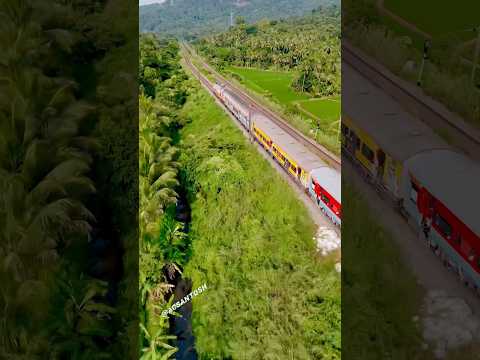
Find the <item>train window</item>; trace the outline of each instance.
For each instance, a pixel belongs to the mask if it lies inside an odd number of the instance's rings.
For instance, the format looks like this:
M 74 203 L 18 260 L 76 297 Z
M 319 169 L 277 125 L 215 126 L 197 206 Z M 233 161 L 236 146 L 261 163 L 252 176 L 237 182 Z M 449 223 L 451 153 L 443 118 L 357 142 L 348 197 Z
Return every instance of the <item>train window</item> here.
M 454 237 L 454 241 L 457 245 L 461 245 L 462 243 L 462 238 L 461 234 L 458 234 L 458 235 Z
M 365 158 L 372 163 L 373 163 L 374 157 L 374 153 L 364 142 L 362 145 L 361 151 Z
M 322 201 L 326 204 L 329 205 L 330 201 L 328 197 L 324 194 L 322 194 L 321 197 Z
M 291 170 L 292 168 L 293 172 L 297 172 L 297 168 L 293 165 L 291 165 Z
M 438 228 L 442 234 L 448 238 L 450 238 L 450 237 L 452 233 L 452 229 L 451 225 L 441 216 L 442 215 L 436 214 L 435 219 L 435 223 Z

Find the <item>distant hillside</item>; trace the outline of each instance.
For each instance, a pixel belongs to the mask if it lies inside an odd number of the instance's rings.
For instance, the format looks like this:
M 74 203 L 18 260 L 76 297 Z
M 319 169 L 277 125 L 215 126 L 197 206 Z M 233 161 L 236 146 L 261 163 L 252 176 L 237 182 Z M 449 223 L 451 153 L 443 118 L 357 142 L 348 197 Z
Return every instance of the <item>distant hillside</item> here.
M 333 4 L 340 6 L 340 0 L 168 0 L 161 4 L 155 4 L 140 7 L 140 32 L 154 32 L 168 34 L 183 38 L 192 38 L 227 29 L 229 25 L 231 11 L 234 18 L 241 16 L 248 22 L 255 22 L 263 18 L 274 19 L 284 18 L 292 16 L 300 16 L 316 8 Z

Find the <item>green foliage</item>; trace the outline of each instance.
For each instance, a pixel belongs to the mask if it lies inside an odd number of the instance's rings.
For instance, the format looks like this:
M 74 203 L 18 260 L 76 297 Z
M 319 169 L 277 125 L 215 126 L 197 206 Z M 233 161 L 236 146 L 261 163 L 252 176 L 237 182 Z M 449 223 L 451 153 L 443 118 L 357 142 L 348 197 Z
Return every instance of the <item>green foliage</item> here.
M 208 291 L 193 299 L 193 329 L 196 339 L 196 347 L 202 359 L 238 358 L 259 359 L 284 359 L 340 358 L 340 282 L 331 260 L 320 260 L 315 254 L 315 244 L 312 238 L 314 227 L 306 210 L 289 187 L 243 136 L 231 121 L 206 93 L 191 81 L 191 95 L 182 112 L 189 120 L 182 130 L 181 157 L 183 181 L 188 185 L 192 208 L 190 237 L 192 242 L 192 255 L 183 273 L 192 279 L 194 287 L 207 282 Z
M 342 300 L 343 304 L 342 323 L 343 333 L 349 338 L 343 341 L 342 357 L 359 359 L 383 359 L 388 358 L 429 359 L 428 352 L 421 349 L 422 337 L 420 330 L 411 319 L 417 315 L 421 304 L 422 290 L 417 284 L 416 279 L 399 256 L 399 250 L 391 237 L 375 220 L 364 200 L 350 184 L 342 184 L 342 196 L 344 200 L 343 214 L 346 225 L 342 230 L 343 237 L 350 240 L 342 244 Z
M 201 54 L 207 57 L 211 63 L 221 68 L 230 65 L 245 67 L 252 67 L 264 69 L 291 70 L 295 76 L 291 81 L 292 85 L 296 90 L 317 96 L 323 96 L 340 95 L 340 16 L 337 7 L 329 7 L 320 9 L 307 16 L 286 21 L 272 22 L 262 21 L 253 26 L 240 23 L 226 32 L 199 40 L 197 46 Z
M 104 220 L 119 224 L 107 215 L 96 219 L 96 200 L 123 196 L 130 199 L 132 186 L 118 190 L 115 180 L 108 184 L 110 192 L 104 192 L 107 180 L 98 174 L 99 161 L 108 169 L 114 160 L 107 157 L 104 129 L 108 128 L 105 120 L 116 114 L 115 120 L 131 119 L 137 107 L 129 92 L 136 81 L 135 74 L 128 74 L 132 58 L 125 56 L 125 48 L 132 45 L 128 19 L 136 18 L 136 6 L 124 0 L 109 6 L 95 1 L 25 1 L 1 2 L 0 15 L 2 19 L 0 86 L 1 131 L 0 150 L 0 190 L 3 196 L 0 205 L 0 221 L 2 229 L 0 247 L 2 291 L 0 297 L 0 358 L 56 359 L 60 358 L 97 359 L 128 353 L 128 339 L 119 340 L 117 336 L 132 319 L 122 306 L 128 294 L 119 292 L 120 301 L 114 309 L 107 301 L 105 285 L 87 275 L 87 247 L 92 225 L 105 227 Z M 117 130 L 129 122 L 120 120 L 116 125 Z M 120 218 L 125 207 L 121 207 L 114 217 Z M 116 132 L 117 139 L 128 138 L 123 134 Z M 127 203 L 132 214 L 134 200 Z M 112 91 L 111 85 L 117 85 L 117 91 Z M 137 178 L 130 173 L 124 177 Z M 106 64 L 111 72 L 104 71 Z
M 272 19 L 279 19 L 288 16 L 300 16 L 323 5 L 336 4 L 339 8 L 340 4 L 338 0 L 250 0 L 246 1 L 228 0 L 202 0 L 201 7 L 196 0 L 174 0 L 172 5 L 170 1 L 160 4 L 140 7 L 140 32 L 152 32 L 171 35 L 180 38 L 190 39 L 212 33 L 226 30 L 230 24 L 230 14 L 232 10 L 235 18 L 239 17 L 249 23 L 258 21 L 265 18 Z
M 175 220 L 175 206 L 178 196 L 177 192 L 179 167 L 177 148 L 172 144 L 176 141 L 178 129 L 183 124 L 177 113 L 186 100 L 187 92 L 184 82 L 186 76 L 179 65 L 178 44 L 171 40 L 160 40 L 153 36 L 140 36 L 140 87 L 139 108 L 140 112 L 139 135 L 139 184 L 140 192 L 139 221 L 140 226 L 139 241 L 139 272 L 140 302 L 139 306 L 140 320 L 140 335 L 139 348 L 142 359 L 169 359 L 178 350 L 168 343 L 176 337 L 168 335 L 168 318 L 161 316 L 161 312 L 169 307 L 173 298 L 171 293 L 173 286 L 168 283 L 179 272 L 189 256 L 188 236 L 183 232 L 183 224 Z M 170 302 L 165 301 L 170 297 Z

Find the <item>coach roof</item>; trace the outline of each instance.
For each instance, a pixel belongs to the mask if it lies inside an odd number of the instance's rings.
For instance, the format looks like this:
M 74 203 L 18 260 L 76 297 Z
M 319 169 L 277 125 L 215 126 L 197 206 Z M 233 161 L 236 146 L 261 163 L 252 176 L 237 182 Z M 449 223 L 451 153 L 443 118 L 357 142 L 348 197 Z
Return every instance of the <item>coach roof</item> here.
M 320 167 L 322 168 L 315 169 L 311 172 L 311 176 L 323 187 L 341 204 L 341 177 L 339 173 L 335 170 L 331 168 L 327 167 Z
M 480 204 L 480 191 L 478 191 L 480 175 L 480 166 L 476 163 L 462 154 L 453 151 L 443 150 L 437 150 L 428 152 L 421 153 L 411 158 L 405 163 L 406 167 L 411 173 L 431 194 L 439 200 L 466 225 L 474 232 L 480 236 L 480 223 L 478 213 L 478 204 Z
M 348 86 L 342 88 L 342 99 L 344 115 L 348 117 L 365 132 L 369 134 L 379 147 L 395 159 L 402 162 L 414 155 L 421 152 L 434 149 L 451 149 L 448 145 L 420 120 L 416 119 L 401 108 L 394 100 L 372 84 L 349 66 L 345 64 L 343 68 L 343 75 L 348 81 Z
M 225 88 L 224 92 L 224 96 L 228 96 L 228 97 L 233 104 L 234 105 L 238 108 L 247 116 L 248 116 L 250 110 L 248 105 L 238 96 L 228 88 Z
M 327 166 L 327 164 L 317 156 L 310 151 L 305 146 L 295 139 L 263 114 L 257 112 L 253 114 L 253 119 L 257 127 L 259 128 L 267 135 L 284 151 L 296 161 L 301 168 L 308 172 L 318 167 Z

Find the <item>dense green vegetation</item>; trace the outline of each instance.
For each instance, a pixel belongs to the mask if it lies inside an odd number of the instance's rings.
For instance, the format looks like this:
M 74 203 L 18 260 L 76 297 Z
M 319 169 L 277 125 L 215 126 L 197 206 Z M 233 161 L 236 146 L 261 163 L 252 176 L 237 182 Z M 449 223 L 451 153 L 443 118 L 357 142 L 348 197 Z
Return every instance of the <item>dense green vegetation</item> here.
M 364 199 L 351 185 L 344 183 L 342 189 L 344 223 L 349 225 L 342 228 L 342 237 L 349 240 L 342 243 L 342 301 L 343 305 L 342 320 L 342 330 L 344 338 L 342 352 L 342 357 L 362 360 L 394 358 L 399 359 L 432 359 L 431 353 L 422 349 L 422 336 L 412 317 L 419 315 L 423 290 L 418 286 L 415 278 L 399 256 L 399 250 L 388 232 L 378 225 Z
M 339 275 L 335 272 L 332 259 L 318 259 L 312 237 L 315 229 L 305 209 L 289 187 L 252 146 L 207 93 L 192 82 L 192 92 L 182 112 L 189 120 L 181 132 L 181 162 L 192 205 L 191 239 L 192 243 L 192 257 L 185 269 L 185 274 L 193 280 L 194 287 L 207 282 L 209 290 L 193 300 L 193 328 L 196 339 L 196 346 L 202 359 L 222 358 L 243 359 L 285 359 L 340 358 L 340 288 Z
M 140 31 L 167 34 L 182 38 L 190 39 L 212 33 L 226 30 L 230 24 L 230 15 L 232 11 L 234 17 L 242 16 L 249 22 L 255 22 L 264 18 L 277 19 L 287 16 L 300 16 L 322 5 L 326 6 L 335 2 L 339 7 L 339 1 L 335 0 L 202 0 L 200 7 L 197 0 L 174 0 L 172 6 L 172 1 L 168 0 L 163 4 L 158 4 L 140 7 Z
M 135 52 L 131 56 L 136 40 L 134 33 L 137 7 L 126 0 L 109 6 L 102 2 L 76 1 L 12 1 L 0 3 L 1 33 L 0 42 L 0 122 L 2 129 L 0 139 L 0 220 L 2 231 L 0 237 L 0 278 L 2 291 L 0 297 L 0 359 L 89 359 L 129 357 L 136 349 L 135 338 L 122 335 L 130 332 L 138 313 L 130 311 L 138 299 L 132 295 L 130 278 L 122 277 L 121 267 L 136 266 L 126 260 L 137 255 L 135 227 L 129 224 L 129 231 L 122 232 L 121 223 L 135 218 L 136 168 L 129 166 L 136 161 L 136 144 L 125 142 L 126 137 L 118 132 L 114 143 L 107 130 L 114 124 L 135 137 L 136 90 L 134 69 L 137 60 Z M 123 259 L 119 251 L 123 246 L 126 255 Z M 98 246 L 104 246 L 106 251 L 99 251 Z
M 140 277 L 141 300 L 140 305 L 141 330 L 140 347 L 144 359 L 154 359 L 175 354 L 167 318 L 161 316 L 161 311 L 169 307 L 174 289 L 170 283 L 174 274 L 181 270 L 184 276 L 192 279 L 194 288 L 206 283 L 208 290 L 193 300 L 193 329 L 200 358 L 290 358 L 307 359 L 324 357 L 336 359 L 340 357 L 340 279 L 333 266 L 334 259 L 318 259 L 312 238 L 315 229 L 305 209 L 289 187 L 242 135 L 224 112 L 194 80 L 187 80 L 179 65 L 178 46 L 176 42 L 143 36 L 140 45 Z M 181 232 L 182 226 L 173 217 L 179 186 L 186 188 L 192 210 L 189 236 Z
M 281 113 L 295 128 L 324 146 L 334 153 L 339 153 L 338 128 L 340 103 L 334 103 L 318 101 L 310 102 L 304 101 L 312 98 L 321 99 L 339 98 L 341 84 L 340 75 L 340 15 L 337 6 L 317 8 L 308 15 L 288 20 L 263 20 L 254 24 L 247 24 L 242 18 L 238 18 L 235 27 L 230 28 L 227 32 L 203 38 L 195 42 L 199 54 L 226 76 L 246 87 L 260 102 Z
M 168 318 L 161 316 L 161 312 L 171 304 L 172 286 L 168 283 L 181 269 L 187 259 L 188 251 L 187 236 L 182 231 L 182 224 L 174 220 L 174 211 L 177 198 L 179 164 L 177 160 L 179 150 L 173 145 L 178 139 L 177 133 L 182 122 L 177 113 L 186 100 L 186 91 L 184 87 L 186 76 L 179 65 L 178 44 L 173 41 L 164 40 L 160 41 L 152 36 L 141 36 L 140 43 L 139 80 L 140 84 L 139 159 L 139 177 L 140 195 L 139 218 L 140 230 L 139 234 L 140 262 L 139 284 L 140 288 L 140 344 L 142 359 L 160 359 L 163 355 L 167 359 L 178 350 L 168 342 L 174 338 L 168 334 L 169 328 Z
M 316 96 L 331 96 L 340 94 L 340 15 L 338 7 L 331 7 L 324 9 L 318 9 L 308 16 L 286 21 L 261 21 L 252 25 L 246 24 L 240 19 L 237 25 L 226 32 L 199 40 L 196 46 L 200 53 L 208 59 L 210 63 L 221 69 L 227 66 L 255 67 L 262 69 L 282 70 L 293 71 L 292 85 L 294 89 Z

